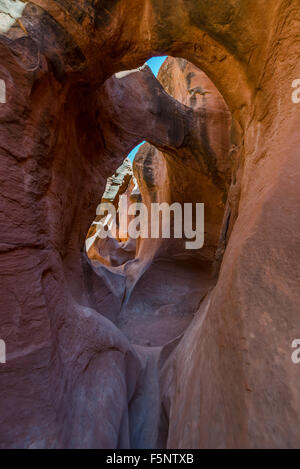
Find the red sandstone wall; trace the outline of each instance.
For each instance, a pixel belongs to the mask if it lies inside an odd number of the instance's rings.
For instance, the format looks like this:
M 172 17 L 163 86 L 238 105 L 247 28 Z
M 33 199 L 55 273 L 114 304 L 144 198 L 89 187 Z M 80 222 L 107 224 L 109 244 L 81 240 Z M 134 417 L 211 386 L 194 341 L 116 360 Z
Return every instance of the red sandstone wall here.
M 106 10 L 95 8 L 89 1 L 63 2 L 40 1 L 27 4 L 20 20 L 0 35 L 0 78 L 6 80 L 8 101 L 0 105 L 1 177 L 0 211 L 1 215 L 0 255 L 1 283 L 0 337 L 7 342 L 7 364 L 0 368 L 0 413 L 1 447 L 130 447 L 130 425 L 128 421 L 128 404 L 138 383 L 141 361 L 119 330 L 88 304 L 80 261 L 85 236 L 91 223 L 106 180 L 119 165 L 123 157 L 140 139 L 138 132 L 112 152 L 104 136 L 106 129 L 105 109 L 99 106 L 97 89 L 112 73 L 142 65 L 152 54 L 165 54 L 186 58 L 208 74 L 225 98 L 234 120 L 234 141 L 243 144 L 234 159 L 234 175 L 229 194 L 231 236 L 226 248 L 217 285 L 201 306 L 198 314 L 162 372 L 162 396 L 169 423 L 167 447 L 299 447 L 299 374 L 291 359 L 291 343 L 299 334 L 299 160 L 299 107 L 291 102 L 291 83 L 300 76 L 298 36 L 300 16 L 298 0 L 245 0 L 209 2 L 172 2 L 121 0 L 108 3 Z

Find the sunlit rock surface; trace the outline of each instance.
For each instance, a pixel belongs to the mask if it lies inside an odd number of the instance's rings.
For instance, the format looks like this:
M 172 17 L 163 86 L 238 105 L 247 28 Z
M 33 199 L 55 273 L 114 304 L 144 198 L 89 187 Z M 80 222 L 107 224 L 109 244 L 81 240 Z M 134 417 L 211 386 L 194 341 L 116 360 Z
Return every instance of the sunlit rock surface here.
M 0 103 L 1 182 L 0 199 L 0 267 L 1 277 L 0 338 L 7 343 L 7 364 L 0 364 L 0 444 L 2 448 L 125 448 L 162 445 L 171 448 L 298 448 L 300 443 L 300 374 L 291 360 L 291 343 L 300 333 L 299 298 L 300 164 L 299 107 L 291 101 L 292 82 L 300 77 L 299 40 L 300 9 L 298 0 L 171 1 L 118 0 L 101 2 L 41 0 L 24 3 L 13 19 L 7 20 L 1 1 L 0 79 L 5 81 L 6 103 Z M 193 148 L 193 142 L 199 142 L 195 112 L 209 108 L 203 101 L 211 97 L 192 82 L 186 102 L 176 93 L 176 102 L 162 89 L 148 69 L 139 69 L 149 57 L 158 54 L 184 58 L 202 70 L 220 91 L 232 116 L 231 148 L 232 174 L 230 183 L 226 159 L 207 160 L 190 156 L 183 164 L 193 179 L 202 161 L 198 187 L 210 186 L 216 205 L 208 210 L 211 222 L 207 223 L 213 247 L 207 254 L 215 266 L 215 286 L 205 297 L 181 338 L 165 346 L 133 345 L 133 339 L 117 327 L 122 298 L 115 291 L 124 292 L 124 275 L 113 291 L 91 268 L 84 253 L 85 239 L 108 180 L 134 146 L 145 139 L 163 154 L 167 167 L 174 167 L 172 188 L 180 165 L 179 148 Z M 214 142 L 214 124 L 197 147 L 202 156 L 207 155 L 207 137 Z M 212 224 L 226 208 L 218 244 Z M 137 268 L 131 277 L 130 289 L 138 277 L 144 281 L 150 270 L 141 277 Z M 110 78 L 115 73 L 135 69 L 136 73 Z M 174 65 L 174 72 L 181 78 L 182 72 Z M 129 301 L 139 292 L 137 284 Z M 165 266 L 158 265 L 160 277 Z
M 127 158 L 108 182 L 101 203 L 111 202 L 116 208 L 118 221 L 124 212 L 135 200 L 135 176 L 140 196 L 139 201 L 145 204 L 148 215 L 144 216 L 148 233 L 147 237 L 136 239 L 120 238 L 119 227 L 113 224 L 114 234 L 102 239 L 100 232 L 108 218 L 97 216 L 88 234 L 86 247 L 94 271 L 103 278 L 107 286 L 117 298 L 122 299 L 117 324 L 136 345 L 162 345 L 176 338 L 185 330 L 205 293 L 213 283 L 212 272 L 218 245 L 231 173 L 230 136 L 231 116 L 220 94 L 204 73 L 183 59 L 168 58 L 162 67 L 158 79 L 165 87 L 164 91 L 147 67 L 109 79 L 105 84 L 105 90 L 102 94 L 102 104 L 106 98 L 107 119 L 118 122 L 126 137 L 139 130 L 139 118 L 143 113 L 150 140 L 158 142 L 160 151 L 147 142 L 139 149 L 133 164 L 133 171 Z M 176 240 L 171 229 L 171 239 L 155 239 L 151 237 L 152 223 L 151 212 L 153 203 L 179 203 L 182 208 L 184 203 L 193 204 L 195 225 L 196 202 L 205 204 L 205 245 L 198 250 L 186 248 L 187 238 Z M 205 99 L 204 92 L 198 99 L 190 98 L 191 85 L 195 89 L 203 89 L 210 97 Z M 178 126 L 182 134 L 182 144 L 175 143 L 181 133 L 174 131 L 174 137 L 170 133 L 170 128 Z M 123 101 L 128 104 L 127 114 L 116 113 L 123 105 Z M 124 207 L 120 202 L 120 194 L 128 200 Z M 153 107 L 164 110 L 153 114 Z

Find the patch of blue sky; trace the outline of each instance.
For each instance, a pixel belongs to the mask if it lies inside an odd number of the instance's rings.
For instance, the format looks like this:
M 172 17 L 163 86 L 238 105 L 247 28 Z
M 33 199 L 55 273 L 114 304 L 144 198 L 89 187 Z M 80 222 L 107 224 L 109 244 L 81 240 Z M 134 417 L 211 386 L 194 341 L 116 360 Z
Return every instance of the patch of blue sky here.
M 138 145 L 128 154 L 127 158 L 129 158 L 129 159 L 132 163 L 139 149 L 145 142 L 144 140 L 143 142 L 142 142 Z
M 166 60 L 167 56 L 161 56 L 157 57 L 153 57 L 147 61 L 147 64 L 151 69 L 154 75 L 157 77 L 158 73 L 160 68 L 164 62 Z

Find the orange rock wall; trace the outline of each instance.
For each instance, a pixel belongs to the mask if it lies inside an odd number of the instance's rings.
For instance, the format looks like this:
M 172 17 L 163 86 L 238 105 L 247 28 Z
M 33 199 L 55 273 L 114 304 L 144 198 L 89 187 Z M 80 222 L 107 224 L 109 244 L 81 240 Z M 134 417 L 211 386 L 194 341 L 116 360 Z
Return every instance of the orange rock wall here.
M 82 258 L 85 237 L 104 189 L 105 181 L 120 164 L 126 153 L 149 134 L 135 132 L 132 137 L 115 141 L 114 152 L 110 140 L 114 133 L 107 122 L 105 108 L 99 105 L 100 85 L 114 73 L 139 67 L 151 56 L 165 54 L 186 59 L 204 71 L 222 94 L 233 117 L 234 171 L 228 198 L 225 250 L 217 285 L 201 306 L 190 327 L 163 367 L 161 388 L 165 415 L 169 423 L 164 435 L 166 446 L 175 448 L 239 447 L 299 447 L 299 374 L 291 359 L 291 342 L 299 336 L 299 183 L 300 175 L 299 106 L 291 101 L 292 82 L 300 77 L 299 44 L 298 36 L 300 17 L 299 0 L 239 0 L 197 1 L 123 0 L 107 1 L 99 6 L 88 0 L 27 2 L 20 19 L 0 34 L 0 78 L 6 81 L 7 102 L 0 105 L 1 177 L 0 212 L 1 219 L 0 252 L 1 284 L 0 337 L 7 342 L 7 365 L 0 365 L 0 447 L 92 447 L 119 448 L 131 446 L 132 422 L 128 417 L 128 405 L 138 388 L 142 362 L 122 333 L 103 316 L 112 298 L 102 285 L 102 305 L 90 302 L 85 275 L 93 276 Z

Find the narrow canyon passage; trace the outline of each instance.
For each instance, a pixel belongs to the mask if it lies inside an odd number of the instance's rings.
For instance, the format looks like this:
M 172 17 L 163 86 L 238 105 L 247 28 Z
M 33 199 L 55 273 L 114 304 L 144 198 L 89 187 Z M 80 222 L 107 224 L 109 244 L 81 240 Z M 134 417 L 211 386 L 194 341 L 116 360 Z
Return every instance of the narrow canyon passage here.
M 299 244 L 300 168 L 299 106 L 297 84 L 300 77 L 299 29 L 300 21 L 299 0 L 33 0 L 0 0 L 0 343 L 5 345 L 5 363 L 0 362 L 0 448 L 206 448 L 295 448 L 300 446 L 300 371 L 291 359 L 292 343 L 300 334 Z M 123 214 L 122 195 L 131 203 L 156 204 L 204 204 L 205 235 L 202 249 L 186 249 L 186 239 L 145 237 L 136 240 L 122 232 L 104 240 L 96 234 L 103 221 L 96 211 L 103 197 Z M 168 56 L 156 78 L 145 64 L 150 58 Z M 132 164 L 125 157 L 141 143 Z
M 199 311 L 200 306 L 217 281 L 218 265 L 226 244 L 226 234 L 221 234 L 222 223 L 228 226 L 230 216 L 225 214 L 228 191 L 231 179 L 231 117 L 223 98 L 205 74 L 184 59 L 168 57 L 160 68 L 157 82 L 148 67 L 117 74 L 106 82 L 100 98 L 107 102 L 111 119 L 116 118 L 115 110 L 126 101 L 128 109 L 123 116 L 118 115 L 117 127 L 113 127 L 115 140 L 123 133 L 128 136 L 136 123 L 130 121 L 144 113 L 139 137 L 156 141 L 156 147 L 146 142 L 139 147 L 133 162 L 126 158 L 115 174 L 108 179 L 101 203 L 104 208 L 110 203 L 116 209 L 116 222 L 112 223 L 105 208 L 95 219 L 87 235 L 86 249 L 91 267 L 98 278 L 96 282 L 88 275 L 87 289 L 96 309 L 112 321 L 127 338 L 141 363 L 142 373 L 129 407 L 129 429 L 122 430 L 128 432 L 131 448 L 150 448 L 163 447 L 166 443 L 168 429 L 165 425 L 161 400 L 160 382 L 164 377 L 161 372 L 169 354 L 175 349 L 187 328 Z M 125 215 L 131 223 L 137 216 L 127 214 L 130 203 L 142 203 L 148 208 L 146 217 L 148 225 L 154 222 L 150 213 L 154 203 L 184 206 L 189 203 L 195 210 L 197 203 L 205 203 L 205 224 L 204 245 L 197 249 L 187 249 L 186 244 L 187 238 L 177 239 L 171 234 L 170 238 L 157 237 L 151 238 L 151 225 L 147 237 L 132 238 L 121 230 L 121 221 Z M 180 126 L 185 129 L 184 142 L 177 145 L 178 135 Z M 104 285 L 111 295 L 108 301 L 103 300 Z M 124 444 L 124 436 L 119 434 L 119 444 Z M 101 236 L 106 229 L 110 232 L 109 236 Z M 130 108 L 138 101 L 138 110 Z

